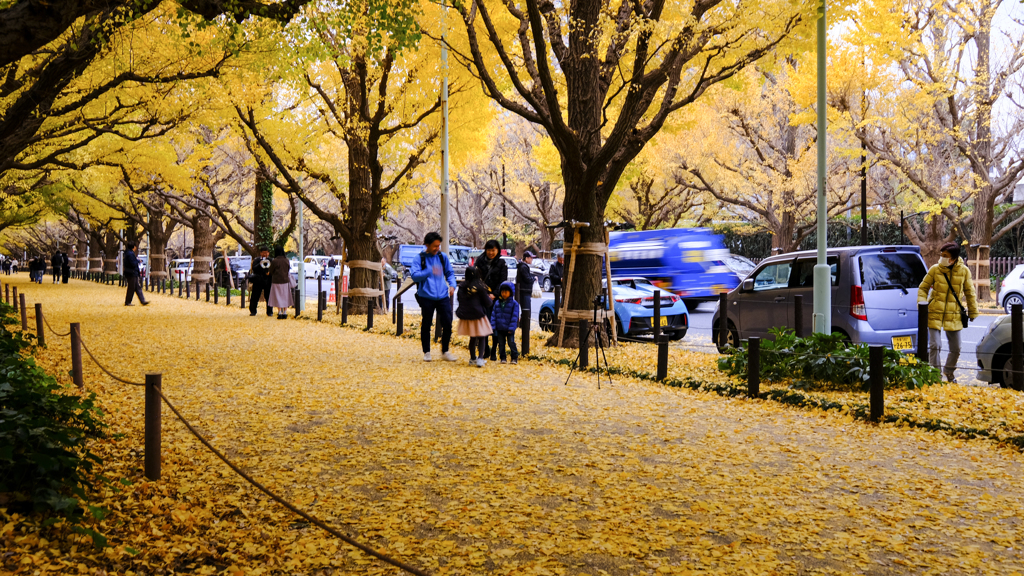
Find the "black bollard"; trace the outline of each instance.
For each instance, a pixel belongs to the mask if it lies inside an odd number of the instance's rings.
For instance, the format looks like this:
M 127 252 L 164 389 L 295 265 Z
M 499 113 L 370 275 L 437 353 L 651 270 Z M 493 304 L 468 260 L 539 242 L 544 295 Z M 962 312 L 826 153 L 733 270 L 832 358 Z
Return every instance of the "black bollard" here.
M 1022 305 L 1014 303 L 1011 307 L 1011 354 L 1012 376 L 1010 380 L 1012 389 L 1019 391 L 1024 391 L 1024 359 L 1024 326 L 1022 310 Z
M 797 338 L 804 338 L 804 332 L 803 295 L 794 295 L 794 332 Z
M 205 298 L 206 302 L 210 302 L 210 284 L 206 284 L 205 294 Z
M 929 354 L 928 349 L 929 343 L 928 320 L 928 303 L 918 303 L 918 322 L 917 345 L 916 357 L 922 362 L 927 363 L 929 360 Z
M 661 331 L 661 290 L 654 290 L 653 300 L 654 302 L 654 315 L 652 319 L 652 323 L 653 339 L 656 344 L 660 343 Z
M 727 313 L 728 309 L 728 305 L 727 294 L 721 292 L 719 300 L 719 340 L 718 344 L 721 349 L 728 345 L 728 317 Z
M 870 421 L 878 422 L 884 414 L 884 347 L 880 346 L 869 346 L 870 395 Z
M 323 317 L 323 313 L 325 305 L 326 295 L 322 290 L 318 295 L 317 308 L 317 322 L 322 321 Z
M 341 309 L 341 324 L 344 325 L 347 323 L 348 315 L 348 296 L 344 296 L 339 298 Z
M 298 318 L 300 314 L 300 309 L 301 305 L 300 300 L 300 293 L 298 288 L 293 289 L 293 296 L 294 310 L 295 318 Z
M 240 284 L 240 298 L 241 302 L 240 307 L 241 309 L 245 309 L 246 305 L 246 282 L 242 281 Z
M 561 286 L 554 286 L 554 306 L 553 321 L 555 325 L 551 327 L 551 331 L 557 331 L 558 317 L 560 311 L 562 294 L 562 290 Z
M 145 423 L 144 440 L 144 473 L 147 479 L 154 481 L 160 480 L 161 474 L 161 400 L 159 393 L 162 378 L 162 374 L 145 374 L 145 413 L 144 417 Z
M 372 330 L 373 326 L 374 314 L 374 299 L 370 298 L 367 298 L 367 326 L 366 330 L 368 331 Z
M 759 397 L 760 374 L 760 338 L 756 337 L 751 337 L 748 341 L 748 372 L 747 376 L 748 392 L 748 397 L 755 398 Z
M 579 341 L 579 369 L 587 369 L 589 365 L 589 357 L 588 338 L 590 329 L 588 320 L 582 319 L 578 321 Z
M 667 377 L 669 342 L 668 336 L 659 335 L 656 340 L 658 349 L 657 350 L 657 366 L 656 381 L 662 381 Z
M 180 298 L 182 295 L 183 288 L 182 285 L 183 282 L 179 280 L 178 285 L 178 297 Z
M 21 324 L 23 333 L 28 331 L 27 323 L 27 314 L 25 294 L 23 293 L 19 295 L 21 318 Z
M 524 315 L 522 322 L 522 332 L 521 357 L 525 358 L 530 354 L 530 343 L 531 315 L 530 310 L 526 310 L 523 315 Z
M 217 304 L 219 299 L 219 286 L 215 286 L 214 291 L 214 303 Z
M 396 336 L 402 336 L 404 332 L 404 305 L 402 302 L 398 302 L 395 306 L 396 312 Z

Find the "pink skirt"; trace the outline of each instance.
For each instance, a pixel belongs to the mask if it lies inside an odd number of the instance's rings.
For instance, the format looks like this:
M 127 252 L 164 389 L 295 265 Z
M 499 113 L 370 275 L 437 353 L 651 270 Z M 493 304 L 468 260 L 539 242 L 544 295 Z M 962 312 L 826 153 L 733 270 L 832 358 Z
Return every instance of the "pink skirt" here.
M 268 305 L 277 308 L 289 308 L 293 306 L 292 290 L 290 284 L 272 284 L 270 294 L 268 300 Z
M 459 319 L 457 331 L 458 335 L 474 337 L 480 337 L 487 336 L 492 334 L 492 330 L 490 322 L 487 318 L 479 318 L 481 319 L 471 320 Z

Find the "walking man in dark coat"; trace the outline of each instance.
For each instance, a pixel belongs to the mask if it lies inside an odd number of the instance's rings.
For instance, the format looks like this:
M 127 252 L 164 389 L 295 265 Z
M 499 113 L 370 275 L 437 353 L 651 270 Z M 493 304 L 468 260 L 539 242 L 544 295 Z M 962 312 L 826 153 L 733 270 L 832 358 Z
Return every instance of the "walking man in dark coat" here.
M 62 264 L 62 260 L 59 251 L 56 251 L 51 259 L 52 277 L 52 283 L 58 283 L 60 276 Z
M 137 244 L 133 242 L 128 242 L 124 251 L 122 264 L 123 274 L 127 283 L 127 291 L 125 299 L 125 306 L 132 306 L 133 297 L 137 294 L 140 302 L 144 307 L 150 303 L 144 297 L 140 280 L 140 266 L 137 254 Z
M 69 280 L 70 274 L 70 260 L 66 252 L 61 252 L 61 257 L 62 265 L 61 263 L 62 273 L 62 283 L 67 284 Z

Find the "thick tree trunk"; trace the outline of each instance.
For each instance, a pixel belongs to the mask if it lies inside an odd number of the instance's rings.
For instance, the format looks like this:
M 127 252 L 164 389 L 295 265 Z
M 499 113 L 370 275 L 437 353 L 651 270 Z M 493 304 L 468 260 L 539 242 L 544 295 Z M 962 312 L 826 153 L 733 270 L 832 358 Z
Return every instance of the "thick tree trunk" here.
M 88 248 L 89 246 L 87 233 L 83 232 L 79 232 L 75 242 L 76 249 L 75 266 L 75 270 L 80 273 L 85 273 L 88 269 Z
M 103 234 L 103 273 L 110 275 L 117 273 L 117 261 L 120 245 L 120 239 L 116 232 L 108 231 Z
M 352 241 L 348 244 L 347 262 L 363 260 L 374 262 L 380 262 L 380 254 L 372 238 L 363 236 Z M 349 289 L 356 287 L 376 289 L 380 289 L 380 272 L 363 268 L 350 267 Z M 352 297 L 350 304 L 350 311 L 356 314 L 364 314 L 368 303 L 371 299 L 375 304 L 375 314 L 379 308 L 377 304 L 379 298 L 370 298 L 363 296 Z
M 266 247 L 272 251 L 272 246 L 274 242 L 273 217 L 273 187 L 270 181 L 263 179 L 256 179 L 253 210 L 254 234 L 254 241 L 256 253 L 251 256 L 256 257 L 261 247 Z
M 194 263 L 192 278 L 196 285 L 198 290 L 204 290 L 207 283 L 212 283 L 213 273 L 212 263 L 216 238 L 214 234 L 214 225 L 207 216 L 198 215 L 192 218 L 193 230 L 193 251 L 192 256 Z
M 97 233 L 89 233 L 89 272 L 97 274 L 101 273 L 103 269 L 102 262 L 103 260 L 102 255 L 101 244 Z

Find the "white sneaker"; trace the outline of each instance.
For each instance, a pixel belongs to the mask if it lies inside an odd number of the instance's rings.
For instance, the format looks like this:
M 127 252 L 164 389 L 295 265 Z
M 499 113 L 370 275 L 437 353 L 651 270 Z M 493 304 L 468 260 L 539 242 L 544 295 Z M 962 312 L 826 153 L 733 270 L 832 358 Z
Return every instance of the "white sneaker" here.
M 432 359 L 431 354 L 432 353 L 429 352 L 425 353 L 423 359 L 426 362 L 430 362 Z
M 481 367 L 485 366 L 486 362 L 486 360 L 482 358 L 478 358 L 476 362 L 477 367 Z
M 446 352 L 442 355 L 442 359 L 446 361 L 452 362 L 457 361 L 457 360 L 456 356 L 449 351 L 450 352 Z

